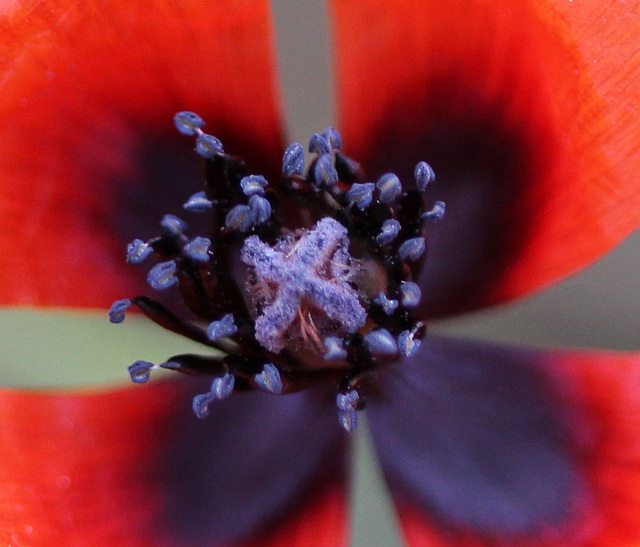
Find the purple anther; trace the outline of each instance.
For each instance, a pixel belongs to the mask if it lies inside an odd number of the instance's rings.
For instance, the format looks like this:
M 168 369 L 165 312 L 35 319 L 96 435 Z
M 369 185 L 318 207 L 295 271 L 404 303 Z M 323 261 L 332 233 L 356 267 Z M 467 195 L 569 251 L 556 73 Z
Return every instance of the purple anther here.
M 205 212 L 211 209 L 213 202 L 208 199 L 205 192 L 201 191 L 194 194 L 183 205 L 183 209 L 193 212 L 200 213 Z
M 379 329 L 373 330 L 365 335 L 364 339 L 371 354 L 383 357 L 395 357 L 399 351 L 395 340 L 388 330 L 381 328 Z
M 134 383 L 144 383 L 150 379 L 150 370 L 157 367 L 151 362 L 139 360 L 134 363 L 128 367 L 128 371 L 130 375 L 131 379 Z
M 399 304 L 397 300 L 393 299 L 389 299 L 383 292 L 380 292 L 378 296 L 374 300 L 374 302 L 381 306 L 386 315 L 392 315 L 397 308 Z
M 435 181 L 435 173 L 431 166 L 427 163 L 421 160 L 416 166 L 414 170 L 414 176 L 416 181 L 416 185 L 419 190 L 424 191 L 429 183 Z
M 347 357 L 347 352 L 345 348 L 341 339 L 337 337 L 326 337 L 323 342 L 325 349 L 324 360 L 329 361 L 336 361 L 345 360 Z
M 386 219 L 382 225 L 380 233 L 376 236 L 376 240 L 382 245 L 390 244 L 397 236 L 400 233 L 401 227 L 400 223 L 395 219 Z
M 185 135 L 192 136 L 197 134 L 198 130 L 202 128 L 205 124 L 204 120 L 196 113 L 187 111 L 182 111 L 174 115 L 174 123 L 179 132 Z
M 265 192 L 264 189 L 268 184 L 267 180 L 263 176 L 255 175 L 250 175 L 242 178 L 240 182 L 240 185 L 243 191 L 246 196 L 251 196 L 256 194 L 260 195 L 264 195 Z
M 402 243 L 398 250 L 399 255 L 403 260 L 407 260 L 416 261 L 421 257 L 425 250 L 425 239 L 422 237 L 418 237 L 409 239 Z
M 406 356 L 409 357 L 415 354 L 419 347 L 422 341 L 414 339 L 415 331 L 405 330 L 400 333 L 398 337 L 398 347 L 401 353 Z
M 282 172 L 285 177 L 290 177 L 294 175 L 302 175 L 304 168 L 304 149 L 302 145 L 298 143 L 293 143 L 287 147 L 283 155 L 283 163 Z
M 319 134 L 315 133 L 311 137 L 309 143 L 308 151 L 312 153 L 321 154 L 331 153 L 331 147 L 329 141 L 323 136 Z
M 125 312 L 131 305 L 131 299 L 123 299 L 117 301 L 113 303 L 109 310 L 109 318 L 110 322 L 115 324 L 123 322 L 125 318 Z
M 354 183 L 350 189 L 346 194 L 347 199 L 352 202 L 361 210 L 366 209 L 371 203 L 375 186 L 375 183 Z
M 259 225 L 264 223 L 271 217 L 272 210 L 270 202 L 265 198 L 258 195 L 252 195 L 248 204 L 251 214 L 252 224 Z
M 329 143 L 332 149 L 337 150 L 341 149 L 342 145 L 340 133 L 333 127 L 330 127 L 321 134 Z
M 184 246 L 183 251 L 185 255 L 198 262 L 205 262 L 209 261 L 209 248 L 212 242 L 208 238 L 197 236 L 190 242 Z
M 400 290 L 402 295 L 401 300 L 402 305 L 406 308 L 416 307 L 420 302 L 421 298 L 421 290 L 417 284 L 409 281 L 403 281 L 400 285 Z
M 192 406 L 194 412 L 197 417 L 201 419 L 206 418 L 209 414 L 208 405 L 215 400 L 213 396 L 209 391 L 208 393 L 196 395 L 193 399 Z
M 398 177 L 392 173 L 388 173 L 383 175 L 382 175 L 376 184 L 376 186 L 379 191 L 379 198 L 382 203 L 390 204 L 395 198 L 401 194 L 402 190 L 402 186 Z
M 249 230 L 253 223 L 253 214 L 248 205 L 235 205 L 228 213 L 225 220 L 225 224 L 227 228 L 238 231 L 245 232 Z
M 445 214 L 445 203 L 441 201 L 436 201 L 433 206 L 431 210 L 426 212 L 422 214 L 421 218 L 425 221 L 439 221 L 443 219 Z
M 167 214 L 163 216 L 160 224 L 165 230 L 169 234 L 175 236 L 179 236 L 183 234 L 187 229 L 187 223 L 175 215 Z
M 254 376 L 254 380 L 260 389 L 266 392 L 274 394 L 278 394 L 282 393 L 283 385 L 279 370 L 271 363 L 266 363 L 263 367 L 262 371 Z
M 127 245 L 126 262 L 130 264 L 137 264 L 142 262 L 152 253 L 153 249 L 145 242 L 139 239 L 135 239 Z
M 353 433 L 357 426 L 357 416 L 356 411 L 359 401 L 359 393 L 355 390 L 350 390 L 345 394 L 339 393 L 336 398 L 336 404 L 338 408 L 338 416 L 341 426 L 349 433 Z
M 314 166 L 314 175 L 315 181 L 318 186 L 334 186 L 339 180 L 338 174 L 334 166 L 331 154 L 325 153 L 320 156 Z
M 198 154 L 207 159 L 213 160 L 216 155 L 224 154 L 224 150 L 221 141 L 214 136 L 206 133 L 202 133 L 197 138 L 195 144 L 195 149 Z
M 156 264 L 148 273 L 147 278 L 148 285 L 157 290 L 164 290 L 169 288 L 179 281 L 175 275 L 177 267 L 174 261 L 167 261 Z
M 223 376 L 214 379 L 212 383 L 210 392 L 215 400 L 221 400 L 227 398 L 232 392 L 234 387 L 235 381 L 235 377 L 231 374 L 227 373 Z
M 233 314 L 229 313 L 222 317 L 220 320 L 211 322 L 208 328 L 207 333 L 208 338 L 213 342 L 214 342 L 221 338 L 230 336 L 236 333 L 238 329 L 234 322 Z

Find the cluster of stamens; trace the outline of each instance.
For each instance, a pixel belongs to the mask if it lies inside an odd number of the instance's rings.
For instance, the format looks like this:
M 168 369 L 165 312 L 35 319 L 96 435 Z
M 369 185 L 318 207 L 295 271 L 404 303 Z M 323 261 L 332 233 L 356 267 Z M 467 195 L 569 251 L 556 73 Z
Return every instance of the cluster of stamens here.
M 190 354 L 175 355 L 161 365 L 139 360 L 128 368 L 133 382 L 147 382 L 152 369 L 162 368 L 193 375 L 210 375 L 213 379 L 209 392 L 194 397 L 193 408 L 198 417 L 208 416 L 210 404 L 237 392 L 258 390 L 281 395 L 328 383 L 335 386 L 338 415 L 341 425 L 350 433 L 357 425 L 356 411 L 364 407 L 364 387 L 379 366 L 416 352 L 426 327 L 414 318 L 411 311 L 420 303 L 420 289 L 413 280 L 419 275 L 426 246 L 425 223 L 443 218 L 445 205 L 439 201 L 427 210 L 424 189 L 435 177 L 430 165 L 421 161 L 415 168 L 415 186 L 406 190 L 394 174 L 384 174 L 375 182 L 367 182 L 358 163 L 342 154 L 340 134 L 333 128 L 311 137 L 308 150 L 314 156 L 305 174 L 304 148 L 297 142 L 284 151 L 281 180 L 273 186 L 263 176 L 251 174 L 242 159 L 225 153 L 221 141 L 203 132 L 204 121 L 192 112 L 179 112 L 173 120 L 182 134 L 196 137 L 195 151 L 205 159 L 205 190 L 192 195 L 182 206 L 187 212 L 211 215 L 210 237 L 187 237 L 187 223 L 173 214 L 162 217 L 160 234 L 144 241 L 137 238 L 128 245 L 126 259 L 129 264 L 140 264 L 153 254 L 157 261 L 147 274 L 148 285 L 161 292 L 175 286 L 194 318 L 183 319 L 157 300 L 142 296 L 115 302 L 109 312 L 112 323 L 122 322 L 126 311 L 132 304 L 161 326 L 219 351 L 206 356 Z

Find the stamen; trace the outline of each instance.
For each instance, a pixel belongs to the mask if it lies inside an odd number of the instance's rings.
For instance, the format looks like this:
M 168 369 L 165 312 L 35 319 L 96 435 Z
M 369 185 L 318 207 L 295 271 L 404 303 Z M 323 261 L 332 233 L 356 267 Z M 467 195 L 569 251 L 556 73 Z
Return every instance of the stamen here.
M 184 253 L 189 257 L 198 262 L 205 262 L 209 261 L 209 248 L 212 242 L 207 238 L 198 236 L 186 245 L 183 248 Z
M 400 223 L 395 219 L 387 219 L 382 224 L 380 233 L 376 236 L 376 240 L 382 245 L 390 244 L 395 238 L 400 233 L 401 227 Z
M 208 338 L 213 342 L 214 342 L 221 338 L 230 336 L 236 333 L 238 329 L 234 322 L 233 314 L 228 313 L 219 320 L 211 322 L 208 328 L 207 333 Z
M 401 332 L 398 337 L 398 347 L 403 355 L 410 357 L 415 354 L 420 346 L 421 342 L 422 341 L 414 339 L 416 329 L 412 330 L 406 330 Z
M 253 214 L 248 205 L 235 205 L 228 213 L 225 220 L 225 224 L 228 229 L 244 232 L 249 230 L 253 223 Z
M 402 186 L 397 176 L 391 172 L 386 174 L 382 175 L 376 185 L 380 193 L 379 198 L 382 203 L 390 204 L 395 198 L 401 194 L 402 190 Z
M 258 195 L 252 195 L 248 204 L 251 214 L 251 218 L 252 224 L 259 225 L 265 223 L 269 218 L 271 216 L 272 210 L 270 202 L 265 198 Z
M 396 356 L 398 352 L 398 348 L 395 340 L 388 330 L 380 328 L 371 331 L 365 335 L 364 339 L 371 354 L 382 357 L 388 358 L 392 358 Z
M 187 229 L 187 223 L 173 214 L 167 214 L 162 217 L 160 224 L 165 230 L 169 235 L 176 236 L 181 236 Z
M 153 368 L 157 368 L 157 366 L 151 362 L 139 360 L 134 363 L 128 367 L 128 371 L 130 375 L 132 381 L 136 383 L 144 383 L 149 380 L 150 376 L 150 372 Z
M 391 315 L 397 308 L 399 304 L 397 300 L 393 299 L 390 300 L 383 292 L 380 292 L 378 296 L 374 300 L 374 302 L 381 306 L 383 310 L 387 315 Z
M 262 195 L 265 193 L 264 189 L 268 184 L 267 180 L 263 177 L 258 175 L 250 175 L 242 178 L 240 184 L 244 194 L 247 196 L 251 196 L 255 194 Z
M 151 287 L 157 290 L 166 290 L 175 284 L 178 280 L 175 274 L 177 269 L 176 265 L 174 261 L 167 261 L 156 264 L 148 273 L 147 281 Z
M 360 398 L 359 393 L 355 390 L 349 390 L 346 394 L 339 393 L 336 397 L 336 404 L 338 408 L 339 421 L 342 427 L 349 433 L 353 433 L 357 426 L 357 416 L 356 411 Z
M 195 149 L 198 154 L 207 159 L 213 160 L 216 155 L 224 154 L 224 150 L 221 141 L 214 136 L 206 133 L 202 133 L 198 135 L 195 144 Z
M 314 175 L 316 184 L 320 186 L 334 186 L 339 180 L 337 172 L 333 164 L 333 160 L 331 154 L 322 154 L 317 161 L 314 168 Z
M 205 192 L 201 191 L 192 195 L 183 205 L 183 209 L 193 212 L 202 213 L 207 211 L 212 208 L 213 202 L 208 199 Z
M 329 141 L 323 136 L 319 134 L 315 133 L 311 137 L 309 143 L 308 151 L 311 153 L 324 154 L 329 154 L 331 151 L 331 147 Z
M 422 237 L 418 237 L 409 239 L 402 243 L 398 250 L 399 255 L 403 260 L 407 260 L 416 261 L 421 257 L 425 250 L 425 239 Z
M 304 147 L 299 143 L 294 143 L 288 146 L 283 155 L 283 165 L 282 172 L 285 177 L 291 177 L 295 175 L 302 175 L 304 168 Z
M 221 400 L 227 397 L 232 393 L 235 382 L 235 377 L 228 373 L 223 376 L 214 379 L 209 392 L 204 394 L 196 395 L 193 400 L 192 407 L 194 412 L 198 418 L 206 418 L 209 414 L 208 404 L 216 400 Z
M 403 281 L 400 285 L 400 290 L 402 294 L 401 303 L 405 308 L 409 308 L 417 306 L 420 302 L 421 296 L 421 291 L 418 285 L 412 282 L 408 281 Z
M 114 302 L 109 310 L 109 316 L 110 322 L 115 324 L 123 322 L 125 318 L 125 312 L 131 305 L 131 299 L 122 299 Z
M 440 221 L 444 218 L 445 212 L 445 203 L 441 201 L 436 201 L 433 206 L 431 210 L 422 214 L 421 218 L 425 221 Z
M 278 369 L 271 363 L 266 363 L 263 367 L 262 372 L 254 376 L 254 379 L 259 388 L 266 392 L 276 394 L 280 394 L 283 389 L 283 383 Z
M 333 127 L 330 127 L 321 134 L 329 143 L 332 149 L 337 150 L 341 149 L 342 145 L 340 133 Z
M 346 194 L 347 199 L 352 202 L 361 210 L 366 209 L 371 203 L 375 186 L 375 183 L 354 183 L 351 188 Z
M 327 361 L 339 361 L 347 359 L 347 352 L 345 348 L 341 339 L 336 337 L 326 337 L 324 340 L 324 344 L 325 350 L 324 359 Z
M 200 116 L 193 112 L 185 111 L 177 113 L 174 117 L 174 123 L 179 132 L 185 135 L 192 136 L 196 135 L 199 129 L 201 129 L 205 124 L 204 120 Z
M 429 183 L 435 181 L 435 173 L 431 166 L 427 163 L 421 160 L 416 166 L 414 170 L 414 176 L 416 181 L 416 185 L 419 190 L 424 191 Z
M 143 262 L 154 250 L 145 242 L 139 239 L 135 239 L 127 245 L 127 249 L 126 262 L 129 264 L 137 264 Z

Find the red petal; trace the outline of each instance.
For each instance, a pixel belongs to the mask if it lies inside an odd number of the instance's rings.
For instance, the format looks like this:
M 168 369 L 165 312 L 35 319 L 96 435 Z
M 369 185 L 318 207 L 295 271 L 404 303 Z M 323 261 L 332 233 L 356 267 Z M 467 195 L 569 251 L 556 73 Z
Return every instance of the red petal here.
M 38 394 L 6 390 L 0 392 L 0 453 L 0 543 L 8 545 L 86 546 L 219 545 L 211 529 L 222 526 L 228 536 L 235 529 L 252 538 L 240 543 L 246 547 L 262 545 L 344 545 L 346 536 L 345 499 L 342 473 L 333 466 L 317 467 L 317 461 L 337 446 L 334 441 L 342 438 L 331 406 L 317 408 L 310 398 L 277 398 L 262 394 L 236 397 L 220 402 L 207 420 L 197 420 L 192 414 L 183 383 L 155 381 L 146 386 L 137 386 L 100 393 L 71 395 L 48 393 Z M 259 518 L 248 524 L 238 512 L 254 518 L 257 512 L 271 519 Z M 308 470 L 320 474 L 321 484 L 310 483 Z M 254 508 L 244 512 L 240 509 L 243 501 Z M 294 498 L 286 499 L 292 492 L 287 483 L 294 484 Z M 297 476 L 298 467 L 308 476 Z M 288 510 L 282 514 L 283 500 Z M 291 445 L 301 447 L 292 453 Z
M 411 181 L 413 166 L 422 159 L 432 163 L 438 177 L 428 197 L 447 201 L 447 219 L 433 230 L 426 272 L 425 309 L 431 314 L 443 314 L 505 300 L 544 286 L 585 266 L 611 248 L 640 224 L 640 123 L 637 114 L 640 61 L 636 38 L 640 32 L 637 1 L 573 2 L 563 0 L 519 2 L 488 0 L 440 2 L 421 0 L 333 0 L 343 137 L 350 154 L 363 161 L 372 176 L 391 169 Z
M 567 432 L 563 440 L 569 447 L 582 484 L 575 492 L 583 492 L 572 507 L 557 511 L 561 524 L 549 522 L 547 529 L 536 526 L 531 532 L 516 536 L 475 533 L 470 528 L 445 526 L 432 511 L 432 517 L 402 496 L 399 512 L 410 545 L 458 546 L 514 545 L 525 547 L 559 547 L 580 546 L 601 547 L 634 545 L 640 542 L 640 379 L 640 355 L 607 353 L 523 351 L 471 343 L 459 344 L 435 340 L 436 355 L 444 349 L 452 359 L 461 361 L 449 371 L 450 378 L 438 371 L 454 364 L 427 362 L 421 365 L 436 365 L 435 379 L 428 388 L 433 416 L 450 416 L 446 409 L 460 397 L 467 405 L 460 407 L 469 412 L 445 424 L 452 436 L 456 434 L 456 421 L 469 421 L 470 436 L 483 438 L 483 431 L 471 431 L 472 426 L 499 409 L 506 413 L 495 420 L 497 432 L 486 431 L 487 438 L 509 441 L 509 430 L 499 433 L 502 425 L 523 419 L 522 427 L 511 431 L 515 442 L 520 442 L 522 432 L 536 427 L 526 406 L 519 408 L 509 401 L 509 387 L 481 395 L 488 388 L 482 380 L 491 377 L 509 362 L 509 351 L 518 372 L 523 365 L 546 376 L 546 386 L 539 396 L 540 406 L 549 395 L 556 401 L 561 414 L 556 416 L 556 424 L 566 424 Z M 514 483 L 498 484 L 504 477 L 503 469 L 493 468 L 480 452 L 462 468 L 467 474 L 474 466 L 494 479 L 498 496 L 505 486 L 517 493 L 517 476 L 513 476 Z M 545 475 L 536 483 L 525 452 L 520 452 L 522 480 L 533 482 L 533 490 L 549 480 Z M 541 492 L 531 492 L 532 513 L 539 511 Z M 451 386 L 463 385 L 472 385 L 467 394 L 447 391 Z M 504 515 L 481 514 L 480 519 L 503 521 Z M 540 452 L 536 436 L 531 436 L 530 453 Z M 493 410 L 473 404 L 476 400 L 495 403 Z M 403 383 L 410 399 L 413 381 Z M 523 499 L 507 499 L 506 508 L 512 502 L 517 506 Z M 471 454 L 467 449 L 462 439 L 460 449 L 462 454 Z M 471 356 L 475 352 L 479 369 L 474 369 Z M 515 449 L 507 442 L 501 445 L 505 452 Z M 441 460 L 431 469 L 435 475 L 442 464 Z M 417 423 L 428 421 L 422 411 Z M 502 374 L 506 381 L 510 375 L 505 367 Z M 436 435 L 425 442 L 432 444 L 438 440 Z M 459 497 L 460 492 L 450 491 L 451 498 Z M 459 454 L 448 452 L 451 459 L 459 458 Z M 462 487 L 477 495 L 471 485 Z M 428 479 L 437 484 L 438 476 Z M 425 453 L 440 449 L 425 448 Z M 404 455 L 402 448 L 395 457 Z M 487 507 L 495 503 L 487 499 Z M 540 387 L 531 386 L 532 393 Z
M 177 110 L 196 110 L 207 122 L 206 130 L 221 138 L 228 152 L 242 154 L 255 170 L 273 170 L 281 156 L 280 127 L 274 82 L 273 36 L 268 1 L 240 2 L 236 0 L 138 1 L 102 1 L 94 2 L 52 0 L 40 2 L 15 2 L 0 9 L 0 156 L 2 219 L 0 276 L 1 302 L 14 304 L 103 306 L 136 290 L 138 276 L 124 264 L 124 244 L 133 237 L 147 238 L 157 233 L 139 220 L 158 222 L 164 212 L 182 213 L 181 205 L 200 184 L 198 157 L 192 153 L 193 139 L 178 137 L 171 118 Z

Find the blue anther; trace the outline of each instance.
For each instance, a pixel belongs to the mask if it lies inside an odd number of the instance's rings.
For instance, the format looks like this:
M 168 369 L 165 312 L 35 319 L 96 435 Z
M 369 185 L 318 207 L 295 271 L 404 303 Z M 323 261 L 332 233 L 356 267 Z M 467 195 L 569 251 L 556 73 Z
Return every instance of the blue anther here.
M 232 392 L 234 387 L 235 381 L 235 377 L 231 374 L 227 373 L 223 376 L 214 379 L 211 386 L 211 393 L 214 399 L 219 400 L 226 399 Z
M 401 353 L 406 356 L 409 357 L 413 356 L 417 351 L 422 341 L 414 339 L 415 332 L 409 330 L 405 330 L 400 333 L 398 337 L 398 347 Z
M 341 149 L 342 145 L 340 133 L 333 127 L 330 127 L 321 134 L 329 143 L 332 149 L 337 150 Z
M 174 123 L 179 132 L 185 135 L 192 136 L 196 134 L 205 124 L 204 120 L 196 113 L 187 111 L 182 111 L 174 115 Z
M 401 301 L 402 305 L 406 308 L 416 307 L 420 302 L 421 298 L 421 291 L 418 285 L 412 282 L 408 281 L 403 281 L 400 285 L 400 290 L 402 294 Z
M 163 216 L 160 224 L 165 230 L 169 234 L 175 236 L 180 236 L 187 230 L 187 226 L 186 222 L 174 215 L 170 214 L 167 214 Z
M 156 264 L 147 274 L 147 281 L 151 287 L 157 290 L 164 290 L 169 288 L 179 281 L 176 276 L 176 272 L 177 268 L 175 262 L 171 261 L 167 261 Z
M 124 321 L 125 317 L 125 312 L 131 305 L 131 299 L 123 299 L 117 301 L 113 303 L 109 310 L 109 319 L 111 323 L 120 323 Z
M 390 244 L 397 236 L 400 233 L 401 227 L 400 223 L 395 219 L 386 219 L 382 225 L 380 233 L 376 236 L 376 240 L 382 245 Z
M 357 415 L 356 411 L 353 409 L 349 409 L 345 411 L 338 411 L 338 416 L 340 424 L 347 433 L 353 433 L 357 427 L 358 422 Z
M 338 408 L 338 415 L 340 424 L 348 433 L 352 433 L 357 428 L 357 418 L 356 409 L 360 400 L 359 393 L 355 390 L 350 390 L 345 394 L 339 393 L 336 397 L 336 404 Z
M 323 154 L 331 152 L 331 147 L 329 141 L 323 136 L 319 134 L 315 133 L 311 136 L 309 143 L 308 151 L 312 153 Z
M 388 330 L 381 328 L 371 331 L 365 335 L 364 339 L 370 352 L 375 356 L 390 357 L 395 357 L 399 351 L 395 340 Z
M 376 185 L 379 191 L 379 198 L 382 203 L 391 203 L 395 198 L 401 194 L 402 190 L 402 186 L 398 177 L 392 173 L 388 173 L 381 176 Z
M 282 172 L 285 177 L 290 177 L 294 175 L 302 175 L 304 168 L 304 149 L 302 145 L 298 143 L 293 143 L 287 147 L 283 155 L 283 163 Z
M 272 210 L 270 202 L 265 198 L 258 195 L 251 195 L 248 205 L 251 213 L 252 224 L 259 225 L 267 221 L 271 215 Z
M 397 300 L 393 299 L 389 299 L 383 292 L 380 292 L 378 296 L 374 300 L 374 302 L 381 306 L 386 315 L 392 315 L 397 308 L 399 304 Z
M 445 214 L 445 203 L 441 201 L 436 201 L 433 206 L 431 210 L 422 214 L 421 218 L 425 221 L 439 221 L 443 219 Z
M 183 208 L 188 211 L 200 213 L 208 211 L 213 206 L 213 202 L 208 199 L 205 192 L 201 191 L 194 194 L 183 204 Z
M 255 194 L 262 195 L 265 193 L 264 189 L 268 184 L 267 180 L 263 176 L 257 175 L 250 175 L 242 178 L 240 184 L 244 194 L 247 196 L 251 196 Z
M 354 183 L 350 189 L 346 194 L 347 199 L 352 202 L 361 210 L 365 209 L 371 204 L 373 193 L 375 187 L 375 183 Z
M 325 349 L 324 360 L 329 361 L 336 361 L 345 360 L 347 357 L 347 352 L 345 348 L 341 339 L 337 337 L 326 337 L 324 340 L 324 345 Z
M 222 317 L 220 320 L 211 322 L 208 328 L 207 333 L 208 338 L 213 342 L 214 342 L 221 338 L 230 336 L 236 333 L 238 329 L 234 322 L 233 314 L 229 313 Z
M 402 243 L 398 250 L 399 255 L 403 260 L 407 260 L 416 261 L 421 257 L 425 250 L 425 239 L 422 237 L 418 237 L 409 239 Z
M 263 367 L 262 371 L 254 376 L 254 380 L 260 389 L 266 392 L 274 394 L 278 394 L 282 393 L 283 385 L 279 370 L 271 363 L 266 363 Z
M 350 390 L 345 393 L 339 393 L 336 397 L 336 404 L 339 410 L 347 410 L 351 408 L 355 409 L 357 406 L 360 398 L 359 394 L 357 390 Z
M 197 236 L 183 248 L 184 254 L 198 262 L 205 262 L 209 261 L 209 248 L 212 242 L 208 238 Z
M 217 155 L 225 154 L 221 141 L 212 135 L 203 133 L 197 137 L 195 144 L 195 149 L 198 154 L 207 159 L 213 160 Z
M 145 242 L 139 239 L 135 239 L 127 245 L 126 262 L 130 264 L 137 264 L 142 262 L 152 253 L 153 249 Z
M 334 186 L 339 180 L 338 174 L 334 166 L 331 154 L 325 154 L 320 155 L 314 167 L 314 173 L 315 181 L 318 186 Z
M 192 404 L 193 411 L 197 417 L 201 419 L 206 418 L 209 414 L 209 410 L 208 405 L 215 400 L 213 396 L 209 391 L 209 393 L 201 394 L 194 396 Z
M 157 367 L 151 362 L 139 360 L 141 361 L 137 361 L 128 367 L 128 371 L 130 375 L 131 379 L 134 383 L 144 383 L 150 379 L 150 370 Z
M 248 205 L 235 205 L 228 213 L 225 220 L 225 226 L 230 229 L 245 232 L 249 230 L 253 223 L 253 214 Z
M 421 160 L 416 166 L 414 170 L 414 176 L 416 181 L 416 185 L 418 189 L 422 191 L 426 189 L 427 185 L 431 182 L 435 180 L 435 173 L 431 166 L 427 163 Z

